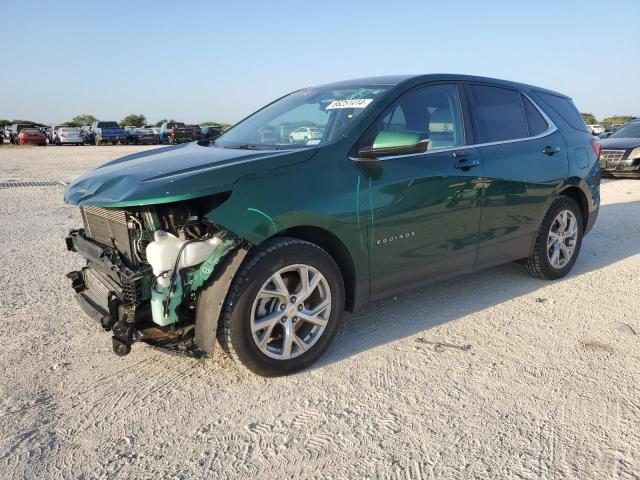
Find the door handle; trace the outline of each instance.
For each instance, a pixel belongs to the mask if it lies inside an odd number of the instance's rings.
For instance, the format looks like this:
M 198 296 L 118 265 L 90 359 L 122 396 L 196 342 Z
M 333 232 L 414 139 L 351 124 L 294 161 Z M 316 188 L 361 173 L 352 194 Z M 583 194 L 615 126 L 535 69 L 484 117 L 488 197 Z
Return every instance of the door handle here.
M 542 151 L 545 155 L 552 156 L 560 151 L 560 148 L 558 147 L 546 146 Z
M 465 158 L 463 158 L 454 164 L 454 168 L 463 169 L 463 170 L 467 170 L 470 168 L 475 167 L 480 165 L 480 161 L 478 160 L 470 160 L 470 161 Z

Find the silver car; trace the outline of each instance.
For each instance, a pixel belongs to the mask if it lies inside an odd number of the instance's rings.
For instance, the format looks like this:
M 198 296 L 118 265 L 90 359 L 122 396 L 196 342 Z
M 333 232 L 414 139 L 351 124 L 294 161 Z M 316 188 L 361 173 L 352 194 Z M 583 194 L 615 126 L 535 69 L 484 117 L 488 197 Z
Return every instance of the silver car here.
M 56 145 L 69 144 L 84 145 L 84 140 L 80 128 L 68 127 L 59 127 L 55 133 L 54 139 Z

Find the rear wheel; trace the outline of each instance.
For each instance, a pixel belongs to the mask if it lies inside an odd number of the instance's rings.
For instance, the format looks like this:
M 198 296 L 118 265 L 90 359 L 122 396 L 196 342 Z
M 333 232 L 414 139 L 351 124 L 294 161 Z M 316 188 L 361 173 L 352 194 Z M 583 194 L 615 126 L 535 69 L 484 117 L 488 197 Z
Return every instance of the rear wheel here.
M 527 272 L 533 276 L 546 279 L 557 279 L 566 275 L 574 265 L 580 250 L 584 228 L 581 210 L 576 202 L 570 197 L 563 196 L 554 201 L 545 216 L 539 229 L 532 255 L 526 261 Z
M 277 376 L 289 374 L 305 368 L 319 358 L 333 340 L 344 309 L 344 287 L 340 272 L 333 258 L 320 248 L 308 242 L 291 238 L 279 238 L 258 247 L 245 261 L 235 277 L 226 299 L 219 330 L 219 338 L 225 351 L 234 359 L 256 374 L 266 376 Z

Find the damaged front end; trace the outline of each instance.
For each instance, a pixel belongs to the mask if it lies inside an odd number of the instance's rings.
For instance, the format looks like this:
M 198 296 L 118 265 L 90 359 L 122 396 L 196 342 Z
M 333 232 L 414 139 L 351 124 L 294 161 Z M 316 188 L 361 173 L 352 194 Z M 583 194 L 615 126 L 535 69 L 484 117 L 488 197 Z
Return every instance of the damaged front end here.
M 68 250 L 79 253 L 88 263 L 80 270 L 69 273 L 78 303 L 89 316 L 98 321 L 105 330 L 112 332 L 113 351 L 119 355 L 128 355 L 134 342 L 141 341 L 162 348 L 197 356 L 210 354 L 215 340 L 215 326 L 227 290 L 221 291 L 221 299 L 207 316 L 197 312 L 199 294 L 235 259 L 244 257 L 244 241 L 204 217 L 229 196 L 221 194 L 203 199 L 152 206 L 117 208 L 81 206 L 84 228 L 72 230 L 66 240 Z M 229 287 L 231 275 L 227 275 L 222 283 Z

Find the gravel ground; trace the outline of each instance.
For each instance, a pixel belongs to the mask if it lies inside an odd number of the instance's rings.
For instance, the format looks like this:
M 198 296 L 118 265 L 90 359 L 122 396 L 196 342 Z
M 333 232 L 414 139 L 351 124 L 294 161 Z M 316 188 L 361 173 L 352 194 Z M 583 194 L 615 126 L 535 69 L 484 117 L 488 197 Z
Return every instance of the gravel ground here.
M 82 223 L 77 210 L 62 203 L 62 187 L 0 188 L 0 307 L 3 379 L 0 385 L 0 478 L 422 478 L 640 478 L 640 400 L 638 367 L 640 358 L 640 180 L 611 180 L 602 185 L 603 204 L 597 224 L 585 241 L 573 272 L 560 282 L 531 279 L 514 263 L 380 301 L 346 320 L 330 350 L 312 369 L 290 377 L 266 380 L 241 371 L 221 354 L 206 362 L 163 353 L 139 344 L 128 357 L 114 357 L 109 336 L 87 319 L 76 305 L 65 273 L 80 266 L 80 259 L 64 250 L 65 231 Z M 68 180 L 103 161 L 147 147 L 0 147 L 0 180 Z

